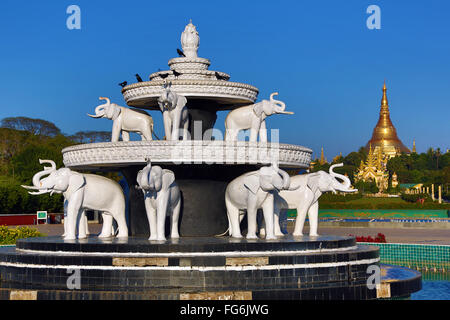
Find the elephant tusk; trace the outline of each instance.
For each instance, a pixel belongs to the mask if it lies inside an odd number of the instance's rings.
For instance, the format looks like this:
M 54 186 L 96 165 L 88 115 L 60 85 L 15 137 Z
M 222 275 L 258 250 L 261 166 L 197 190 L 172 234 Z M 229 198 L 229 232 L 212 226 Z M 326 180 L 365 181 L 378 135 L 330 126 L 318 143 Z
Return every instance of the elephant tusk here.
M 295 113 L 293 112 L 285 111 L 281 111 L 276 113 L 282 114 L 286 114 L 291 115 Z
M 88 116 L 94 118 L 99 118 L 103 116 L 104 115 L 92 115 L 87 113 Z

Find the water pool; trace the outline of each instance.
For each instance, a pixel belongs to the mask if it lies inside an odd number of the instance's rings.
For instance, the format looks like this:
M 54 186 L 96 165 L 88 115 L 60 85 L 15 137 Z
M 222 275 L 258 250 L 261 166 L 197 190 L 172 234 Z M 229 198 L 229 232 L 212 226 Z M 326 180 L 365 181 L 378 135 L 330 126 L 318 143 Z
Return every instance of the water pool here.
M 422 289 L 419 291 L 411 294 L 411 300 L 450 300 L 450 272 L 422 272 Z

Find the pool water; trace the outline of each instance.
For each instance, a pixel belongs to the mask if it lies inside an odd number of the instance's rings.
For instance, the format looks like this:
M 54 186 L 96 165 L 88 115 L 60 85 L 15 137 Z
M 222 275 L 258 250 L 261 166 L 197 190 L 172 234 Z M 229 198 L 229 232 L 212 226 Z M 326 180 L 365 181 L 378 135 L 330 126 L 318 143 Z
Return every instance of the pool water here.
M 450 272 L 422 272 L 422 289 L 419 291 L 412 294 L 410 300 L 450 300 Z

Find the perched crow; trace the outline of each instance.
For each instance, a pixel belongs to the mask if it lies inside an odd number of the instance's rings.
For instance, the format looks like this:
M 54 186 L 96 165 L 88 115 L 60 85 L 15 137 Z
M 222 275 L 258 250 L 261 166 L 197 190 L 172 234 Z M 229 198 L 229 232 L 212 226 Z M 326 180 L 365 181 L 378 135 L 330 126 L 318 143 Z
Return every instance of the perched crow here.
M 177 72 L 176 70 L 172 70 L 174 75 L 176 78 L 182 74 L 182 73 Z
M 216 71 L 215 74 L 216 78 L 219 80 L 227 80 L 227 77 L 223 76 Z
M 127 81 L 123 81 L 125 82 L 119 83 L 119 84 L 122 88 L 126 86 L 127 85 Z
M 136 78 L 138 82 L 143 82 L 142 78 L 138 75 L 140 74 L 135 74 Z
M 180 57 L 186 57 L 182 50 L 181 50 L 177 48 L 177 52 Z
M 158 75 L 163 79 L 167 78 L 169 74 L 170 73 L 166 73 Z

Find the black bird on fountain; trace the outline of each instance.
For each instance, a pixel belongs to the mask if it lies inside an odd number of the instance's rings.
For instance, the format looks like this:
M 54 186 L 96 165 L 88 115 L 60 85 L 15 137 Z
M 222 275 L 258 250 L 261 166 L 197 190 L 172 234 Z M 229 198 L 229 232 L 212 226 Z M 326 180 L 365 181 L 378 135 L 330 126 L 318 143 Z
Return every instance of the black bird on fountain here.
M 176 70 L 172 70 L 173 73 L 176 78 L 182 74 L 182 73 L 177 72 Z
M 126 86 L 127 85 L 127 81 L 123 81 L 125 82 L 119 83 L 119 84 L 122 88 Z
M 139 74 L 135 74 L 136 78 L 138 82 L 143 82 L 143 81 Z
M 178 48 L 177 47 L 177 52 L 180 57 L 186 57 L 183 51 Z
M 219 80 L 227 80 L 227 77 L 226 77 L 222 75 L 216 71 L 215 74 L 216 78 Z
M 169 74 L 170 73 L 166 73 L 158 75 L 163 79 L 167 78 Z

